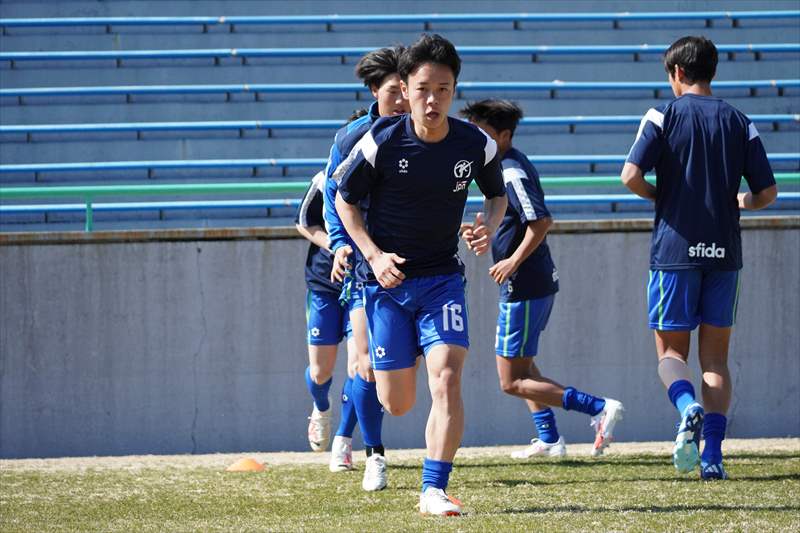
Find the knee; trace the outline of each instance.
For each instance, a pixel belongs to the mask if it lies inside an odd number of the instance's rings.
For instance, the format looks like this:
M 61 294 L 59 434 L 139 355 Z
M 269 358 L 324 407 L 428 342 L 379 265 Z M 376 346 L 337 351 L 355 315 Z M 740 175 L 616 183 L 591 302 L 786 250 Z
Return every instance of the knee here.
M 447 368 L 442 370 L 439 374 L 431 379 L 431 394 L 434 399 L 451 399 L 460 396 L 461 379 L 459 374 L 451 369 Z
M 509 378 L 500 378 L 499 383 L 500 381 L 500 387 L 502 391 L 506 394 L 511 395 L 515 395 L 517 391 L 517 380 Z
M 331 377 L 330 372 L 326 373 L 326 372 L 321 366 L 317 365 L 309 365 L 309 375 L 312 381 L 317 385 L 321 385 L 327 382 Z
M 413 407 L 416 399 L 412 397 L 410 398 L 393 398 L 385 399 L 381 398 L 381 403 L 385 411 L 394 416 L 401 416 L 409 412 Z

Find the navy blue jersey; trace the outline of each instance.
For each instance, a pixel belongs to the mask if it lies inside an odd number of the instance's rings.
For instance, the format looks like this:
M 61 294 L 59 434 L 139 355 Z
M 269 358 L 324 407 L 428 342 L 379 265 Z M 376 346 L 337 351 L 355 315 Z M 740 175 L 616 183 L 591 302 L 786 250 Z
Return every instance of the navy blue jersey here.
M 657 194 L 651 252 L 651 268 L 664 270 L 697 268 L 727 270 L 736 270 L 742 267 L 741 241 L 737 195 L 743 175 L 752 193 L 757 193 L 774 184 L 775 180 L 757 129 L 745 115 L 719 98 L 687 94 L 647 112 L 642 121 L 635 141 L 626 160 L 636 165 L 645 173 L 655 168 Z
M 539 219 L 551 216 L 545 204 L 543 191 L 540 182 L 538 172 L 525 155 L 518 150 L 512 148 L 504 154 L 501 164 L 508 200 L 508 207 L 492 243 L 492 255 L 495 263 L 508 258 L 516 251 L 523 239 L 529 223 Z M 541 298 L 558 292 L 558 275 L 550 254 L 549 248 L 545 238 L 510 278 L 500 286 L 500 300 L 504 302 L 513 302 Z
M 463 272 L 463 266 L 457 255 L 459 229 L 467 197 L 468 186 L 474 179 L 487 198 L 503 196 L 505 192 L 495 142 L 475 126 L 449 117 L 449 134 L 438 143 L 427 143 L 417 138 L 410 115 L 378 119 L 369 132 L 365 134 L 334 174 L 334 178 L 340 180 L 339 190 L 346 203 L 357 204 L 369 195 L 370 205 L 366 220 L 367 229 L 375 244 L 384 252 L 397 254 L 407 261 L 398 267 L 408 278 Z M 362 279 L 375 279 L 365 261 L 360 261 L 357 275 Z
M 333 258 L 330 252 L 311 243 L 308 250 L 305 268 L 305 276 L 307 288 L 312 291 L 333 293 L 337 295 L 341 292 L 341 284 L 331 282 L 329 277 L 332 269 Z M 323 215 L 323 190 L 326 179 L 324 172 L 320 171 L 313 177 L 310 185 L 303 198 L 296 214 L 295 223 L 304 227 L 317 226 L 325 227 Z
M 354 146 L 371 127 L 374 122 L 379 118 L 378 103 L 374 102 L 369 109 L 369 113 L 348 124 L 337 131 L 330 152 L 325 172 L 327 179 L 324 188 L 324 216 L 331 244 L 330 249 L 335 252 L 340 246 L 349 245 L 355 252 L 356 248 L 346 231 L 335 209 L 335 198 L 338 187 L 338 181 L 331 179 L 335 170 L 349 154 Z M 362 212 L 366 212 L 368 205 L 368 198 L 361 204 Z

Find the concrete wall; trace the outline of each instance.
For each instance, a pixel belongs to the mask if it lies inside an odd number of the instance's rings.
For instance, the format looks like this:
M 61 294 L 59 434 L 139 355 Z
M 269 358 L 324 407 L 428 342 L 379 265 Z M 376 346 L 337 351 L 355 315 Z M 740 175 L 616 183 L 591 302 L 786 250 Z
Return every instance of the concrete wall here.
M 189 453 L 307 449 L 306 426 L 311 404 L 302 378 L 306 363 L 302 267 L 307 245 L 299 239 L 265 239 L 263 230 L 181 232 L 57 236 L 0 235 L 0 458 L 83 455 Z M 562 286 L 550 324 L 542 339 L 538 364 L 548 376 L 594 393 L 618 398 L 627 405 L 626 417 L 616 433 L 620 440 L 670 439 L 677 418 L 657 378 L 652 337 L 646 326 L 645 287 L 649 239 L 644 222 L 562 223 L 550 239 Z M 759 222 L 743 233 L 745 260 L 739 317 L 732 344 L 732 369 L 736 393 L 730 413 L 730 437 L 800 436 L 800 275 L 800 225 L 796 217 L 774 230 Z M 522 402 L 499 393 L 493 351 L 497 293 L 486 272 L 490 260 L 465 256 L 467 265 L 472 348 L 463 378 L 467 416 L 464 445 L 524 443 L 534 431 Z M 409 416 L 385 419 L 385 443 L 389 448 L 421 447 L 429 401 L 422 369 L 417 406 Z M 586 416 L 558 412 L 559 426 L 568 442 L 587 442 L 592 436 Z M 333 390 L 341 388 L 344 366 L 340 357 Z

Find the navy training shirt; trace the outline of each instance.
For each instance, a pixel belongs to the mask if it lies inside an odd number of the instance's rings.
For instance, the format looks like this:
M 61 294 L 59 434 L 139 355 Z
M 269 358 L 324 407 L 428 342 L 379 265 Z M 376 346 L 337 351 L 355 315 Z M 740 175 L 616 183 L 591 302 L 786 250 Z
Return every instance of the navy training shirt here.
M 668 103 L 649 110 L 643 118 L 635 141 L 626 160 L 636 165 L 645 173 L 655 168 L 657 193 L 651 251 L 651 268 L 670 270 L 700 268 L 722 270 L 739 270 L 742 266 L 741 241 L 737 195 L 743 175 L 752 193 L 757 193 L 776 183 L 756 126 L 742 113 L 717 97 L 686 94 Z
M 340 181 L 339 190 L 346 203 L 357 204 L 369 195 L 370 205 L 366 220 L 368 232 L 375 243 L 384 252 L 397 254 L 407 261 L 398 267 L 408 278 L 463 272 L 463 265 L 457 255 L 459 232 L 470 182 L 474 179 L 486 198 L 503 196 L 505 192 L 495 142 L 474 125 L 448 117 L 449 131 L 446 137 L 437 143 L 426 143 L 416 136 L 410 114 L 397 117 L 380 118 L 362 138 L 333 176 Z M 375 279 L 366 260 L 358 264 L 357 277 L 362 280 Z
M 492 243 L 492 255 L 495 263 L 510 257 L 520 245 L 530 222 L 551 216 L 545 204 L 543 191 L 540 182 L 538 172 L 525 155 L 517 149 L 512 148 L 505 153 L 501 163 L 508 200 L 508 207 Z M 558 276 L 545 238 L 510 278 L 500 286 L 500 301 L 505 302 L 515 302 L 545 297 L 559 291 Z
M 311 243 L 308 250 L 305 267 L 305 281 L 308 289 L 317 292 L 333 293 L 338 296 L 341 291 L 341 284 L 331 282 L 329 277 L 332 269 L 333 257 L 330 252 Z M 296 214 L 295 223 L 304 227 L 317 226 L 325 227 L 325 222 L 323 216 L 323 190 L 326 179 L 324 172 L 320 171 L 313 178 L 301 202 Z

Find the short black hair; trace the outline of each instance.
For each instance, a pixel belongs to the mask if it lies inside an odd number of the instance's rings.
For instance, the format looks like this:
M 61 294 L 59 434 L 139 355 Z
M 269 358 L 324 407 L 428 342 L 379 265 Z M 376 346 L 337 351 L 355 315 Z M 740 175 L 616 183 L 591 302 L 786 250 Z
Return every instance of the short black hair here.
M 385 78 L 390 75 L 398 73 L 399 60 L 405 49 L 403 45 L 396 45 L 392 47 L 385 47 L 370 52 L 366 54 L 360 59 L 355 68 L 355 73 L 357 77 L 363 81 L 365 86 L 369 87 L 374 86 L 379 87 Z
M 453 44 L 448 40 L 437 34 L 429 35 L 423 33 L 418 40 L 407 48 L 400 59 L 398 71 L 402 80 L 407 82 L 409 74 L 413 72 L 424 63 L 434 63 L 443 65 L 450 68 L 456 81 L 460 72 L 461 60 Z
M 359 118 L 368 114 L 368 109 L 364 108 L 360 108 L 358 109 L 353 111 L 353 112 L 347 120 L 347 124 L 351 123 Z
M 665 53 L 664 58 L 664 65 L 666 70 L 670 75 L 674 75 L 674 70 L 676 65 L 682 69 L 690 83 L 703 82 L 710 82 L 714 78 L 718 61 L 718 50 L 712 41 L 701 36 L 685 36 L 673 43 Z
M 512 138 L 516 127 L 523 116 L 523 112 L 517 104 L 509 100 L 495 99 L 483 99 L 485 100 L 469 103 L 458 113 L 463 117 L 472 122 L 482 122 L 486 123 L 499 132 L 506 130 L 511 130 Z

